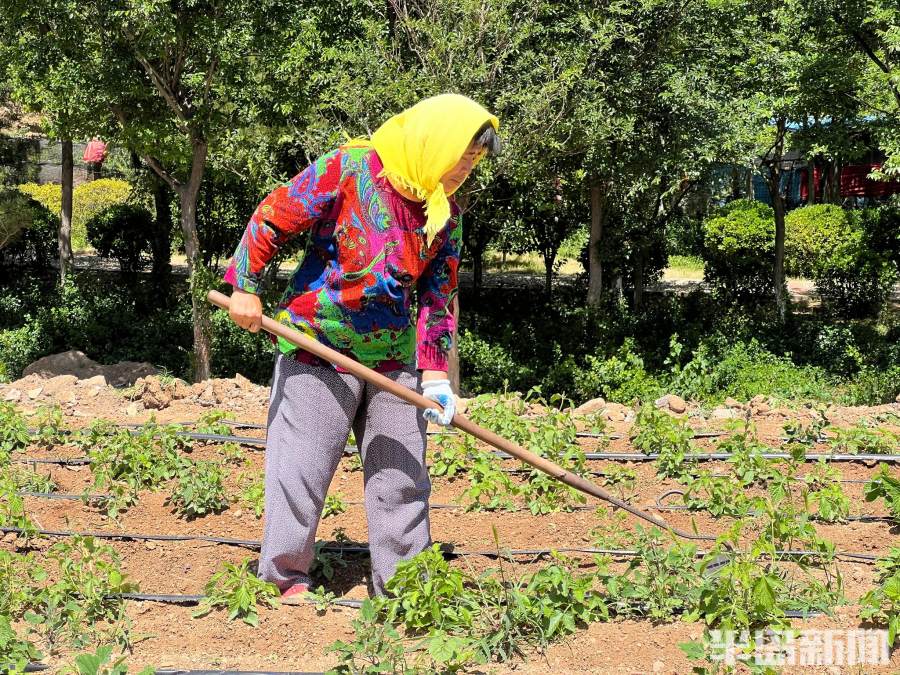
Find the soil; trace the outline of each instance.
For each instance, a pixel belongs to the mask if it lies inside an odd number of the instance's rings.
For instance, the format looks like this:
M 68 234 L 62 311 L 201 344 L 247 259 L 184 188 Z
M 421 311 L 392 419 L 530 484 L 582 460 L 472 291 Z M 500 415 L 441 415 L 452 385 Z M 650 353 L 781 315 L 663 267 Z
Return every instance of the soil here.
M 147 664 L 158 668 L 287 671 L 322 671 L 335 664 L 326 649 L 334 640 L 351 638 L 355 610 L 343 607 L 318 614 L 312 606 L 283 606 L 276 610 L 261 609 L 258 628 L 229 620 L 222 610 L 194 620 L 192 607 L 129 600 L 128 611 L 136 640 L 128 660 L 133 672 Z M 43 404 L 60 404 L 68 426 L 79 427 L 101 418 L 122 424 L 140 424 L 152 418 L 161 423 L 194 421 L 211 410 L 224 410 L 242 422 L 262 424 L 266 419 L 267 390 L 240 377 L 191 385 L 167 378 L 145 377 L 127 389 L 33 375 L 0 388 L 0 400 L 11 400 L 27 415 Z M 701 623 L 677 622 L 663 625 L 622 620 L 594 624 L 540 653 L 533 652 L 502 665 L 487 665 L 482 670 L 494 673 L 690 673 L 692 666 L 677 645 L 703 636 Z M 431 518 L 432 536 L 457 552 L 496 552 L 493 529 L 498 532 L 502 549 L 537 549 L 591 547 L 595 540 L 591 533 L 608 511 L 591 508 L 536 517 L 527 512 L 467 513 L 459 508 L 433 508 Z M 254 540 L 262 537 L 262 520 L 236 502 L 222 513 L 192 520 L 179 518 L 161 492 L 145 492 L 137 505 L 113 521 L 80 501 L 26 497 L 27 512 L 43 529 L 137 533 L 206 535 Z M 123 569 L 145 594 L 202 594 L 206 582 L 224 561 L 256 560 L 257 552 L 251 548 L 198 541 L 108 541 L 122 558 Z M 341 534 L 358 543 L 367 541 L 361 474 L 353 470 L 349 455 L 342 462 L 330 489 L 348 501 L 348 511 L 320 522 L 318 538 L 331 541 Z M 858 616 L 858 597 L 872 588 L 875 572 L 873 565 L 844 559 L 838 563 L 849 604 L 837 608 L 834 615 L 793 621 L 794 628 L 856 629 L 862 626 Z M 840 550 L 884 555 L 897 541 L 898 529 L 885 521 L 818 524 L 817 531 Z M 660 494 L 678 484 L 658 478 L 651 463 L 588 461 L 592 471 L 627 465 L 638 476 L 634 487 L 623 493 L 634 505 L 653 509 Z M 360 554 L 344 554 L 345 564 L 325 586 L 344 598 L 363 599 L 370 593 L 367 559 Z M 615 440 L 580 439 L 587 451 L 635 452 L 628 439 L 634 412 L 609 404 L 607 430 Z M 751 415 L 763 443 L 779 446 L 786 419 L 811 420 L 814 410 L 774 408 Z M 90 492 L 90 467 L 34 464 L 35 470 L 51 475 L 62 493 Z M 684 511 L 657 511 L 671 524 L 705 533 L 723 533 L 732 521 Z M 900 413 L 900 404 L 869 408 L 829 408 L 828 415 L 833 424 L 847 426 L 882 413 Z M 264 451 L 244 446 L 245 466 L 228 466 L 228 493 L 237 493 L 242 474 L 263 472 Z M 467 485 L 465 479 L 434 478 L 432 504 L 454 504 Z M 687 414 L 692 428 L 706 431 L 725 430 L 729 422 L 689 404 Z M 862 483 L 846 482 L 843 488 L 852 499 L 852 514 L 883 514 L 883 505 L 864 502 Z M 31 447 L 14 459 L 83 456 L 77 447 Z M 510 577 L 535 571 L 547 562 L 537 556 L 519 556 L 502 564 Z M 836 463 L 844 481 L 865 480 L 877 470 L 873 463 Z M 451 564 L 480 570 L 500 565 L 496 557 L 475 554 L 455 557 Z M 900 650 L 887 666 L 845 671 L 835 667 L 808 668 L 799 672 L 896 672 L 900 667 Z M 221 458 L 219 444 L 195 443 L 191 452 L 196 458 Z M 53 672 L 72 660 L 74 652 L 64 650 L 45 659 Z M 1 545 L 10 551 L 24 543 L 8 534 Z M 588 570 L 594 565 L 591 554 L 572 554 Z M 708 462 L 703 465 L 715 473 L 727 471 L 725 462 Z M 898 431 L 897 418 L 882 415 L 883 427 Z M 264 429 L 238 429 L 237 434 L 263 438 Z M 717 438 L 697 440 L 699 447 L 713 450 Z M 41 555 L 51 541 L 40 540 L 33 544 Z

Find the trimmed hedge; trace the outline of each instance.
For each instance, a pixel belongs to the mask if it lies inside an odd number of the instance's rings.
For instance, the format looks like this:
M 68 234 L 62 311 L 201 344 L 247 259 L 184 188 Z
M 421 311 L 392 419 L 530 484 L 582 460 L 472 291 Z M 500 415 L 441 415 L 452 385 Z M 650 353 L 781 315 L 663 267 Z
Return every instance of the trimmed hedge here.
M 128 182 L 116 179 L 106 178 L 80 184 L 73 189 L 72 242 L 72 246 L 75 251 L 87 248 L 87 237 L 86 226 L 91 217 L 110 206 L 125 203 L 129 198 L 133 189 Z M 58 217 L 61 210 L 61 185 L 54 183 L 42 184 L 26 183 L 18 186 L 19 190 L 41 203 Z

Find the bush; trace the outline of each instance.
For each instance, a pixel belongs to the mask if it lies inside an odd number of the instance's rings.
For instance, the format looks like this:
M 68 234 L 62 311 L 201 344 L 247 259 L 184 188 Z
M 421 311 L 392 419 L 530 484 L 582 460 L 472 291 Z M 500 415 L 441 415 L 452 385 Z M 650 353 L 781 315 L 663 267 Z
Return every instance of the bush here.
M 49 261 L 56 258 L 58 218 L 37 201 L 13 188 L 2 188 L 0 192 L 0 264 L 8 264 L 14 262 L 44 269 L 49 266 Z
M 764 297 L 767 301 L 772 295 L 775 229 L 773 210 L 767 205 L 751 200 L 736 200 L 725 206 L 704 224 L 704 242 L 703 257 L 705 264 L 705 280 L 713 287 L 713 292 L 723 300 L 749 305 L 758 304 Z
M 131 185 L 125 181 L 107 178 L 80 184 L 73 189 L 72 240 L 73 251 L 87 248 L 86 224 L 91 217 L 112 205 L 125 203 L 131 195 Z M 19 190 L 37 200 L 58 217 L 61 210 L 61 185 L 54 183 L 43 184 L 27 183 L 19 186 Z
M 122 272 L 132 274 L 138 272 L 150 262 L 152 255 L 151 242 L 154 226 L 153 217 L 145 208 L 130 204 L 116 204 L 101 211 L 90 218 L 86 223 L 87 239 L 100 256 L 106 258 L 114 258 L 118 261 Z
M 636 400 L 646 402 L 660 396 L 664 386 L 645 369 L 644 361 L 635 351 L 635 342 L 630 338 L 625 341 L 617 352 L 605 360 L 592 355 L 587 358 L 587 367 L 576 381 L 576 391 L 583 398 L 587 399 L 602 396 L 610 401 L 626 404 L 630 404 Z
M 459 331 L 459 353 L 461 377 L 468 391 L 473 394 L 502 391 L 507 388 L 514 390 L 525 390 L 530 388 L 534 375 L 529 368 L 521 365 L 499 344 L 491 344 L 470 331 Z
M 847 211 L 836 205 L 823 204 L 804 207 L 790 212 L 786 218 L 786 266 L 790 273 L 812 277 L 824 303 L 836 314 L 847 317 L 856 317 L 876 314 L 884 303 L 896 279 L 896 264 L 891 258 L 891 252 L 880 250 L 872 244 L 889 247 L 890 241 L 885 241 L 881 216 L 877 212 L 865 217 L 859 212 Z
M 895 365 L 886 370 L 882 370 L 872 367 L 864 367 L 849 384 L 842 399 L 846 405 L 878 405 L 888 403 L 893 403 L 900 394 L 900 365 Z

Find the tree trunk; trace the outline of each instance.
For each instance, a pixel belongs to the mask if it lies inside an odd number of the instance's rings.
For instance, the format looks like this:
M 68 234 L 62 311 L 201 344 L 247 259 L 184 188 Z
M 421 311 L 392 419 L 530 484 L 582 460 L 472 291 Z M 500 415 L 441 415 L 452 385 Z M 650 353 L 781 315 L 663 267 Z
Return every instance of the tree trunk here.
M 61 142 L 62 161 L 61 166 L 61 203 L 60 224 L 58 234 L 58 242 L 60 282 L 64 283 L 74 263 L 71 241 L 71 237 L 73 202 L 73 146 L 71 138 Z
M 484 259 L 485 249 L 477 245 L 472 251 L 473 279 L 473 295 L 476 300 L 480 297 L 480 291 L 482 287 L 483 279 Z
M 808 192 L 807 205 L 812 205 L 816 203 L 815 195 L 816 191 L 815 168 L 815 162 L 814 158 L 810 158 L 808 162 L 807 191 Z
M 190 176 L 188 182 L 179 186 L 179 192 L 181 211 L 181 224 L 184 240 L 191 291 L 192 314 L 194 341 L 194 381 L 199 382 L 210 378 L 211 329 L 210 310 L 205 298 L 206 269 L 203 264 L 197 228 L 196 213 L 198 196 L 207 157 L 207 143 L 196 140 L 193 143 L 193 152 Z
M 543 257 L 545 269 L 545 294 L 549 302 L 552 298 L 552 290 L 553 270 L 556 254 L 551 255 L 544 254 Z
M 600 182 L 595 182 L 590 189 L 591 225 L 588 248 L 589 278 L 587 297 L 587 305 L 598 307 L 601 301 L 603 288 L 602 283 L 602 259 L 600 253 L 600 244 L 605 216 L 605 198 L 603 186 Z
M 151 175 L 155 214 L 154 230 L 151 236 L 151 247 L 153 259 L 152 268 L 152 275 L 155 284 L 160 293 L 167 294 L 170 276 L 172 218 L 169 191 L 165 183 L 155 175 Z
M 642 306 L 644 289 L 643 268 L 643 249 L 637 248 L 635 252 L 633 271 L 633 307 L 635 311 L 640 310 Z
M 781 191 L 781 164 L 783 152 L 786 121 L 784 117 L 779 117 L 777 124 L 778 139 L 773 150 L 774 155 L 771 159 L 769 175 L 769 187 L 774 211 L 775 229 L 774 291 L 777 311 L 779 319 L 783 322 L 786 316 L 786 299 L 784 291 L 784 251 L 785 229 L 785 209 L 783 197 Z
M 457 395 L 461 395 L 460 368 L 458 344 L 459 298 L 458 294 L 454 299 L 451 306 L 451 311 L 454 317 L 454 328 L 449 356 L 448 369 L 448 377 L 452 389 Z

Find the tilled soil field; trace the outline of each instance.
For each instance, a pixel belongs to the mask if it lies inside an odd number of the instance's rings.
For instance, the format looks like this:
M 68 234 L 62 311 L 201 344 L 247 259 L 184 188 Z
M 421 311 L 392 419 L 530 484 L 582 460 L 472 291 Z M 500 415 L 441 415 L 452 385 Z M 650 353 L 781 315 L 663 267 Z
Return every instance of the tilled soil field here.
M 163 492 L 142 491 L 138 503 L 114 519 L 83 500 L 25 496 L 26 513 L 42 531 L 106 533 L 121 558 L 123 570 L 144 594 L 198 595 L 224 561 L 255 560 L 263 522 L 248 506 L 236 500 L 223 512 L 189 520 L 179 516 Z M 260 610 L 258 628 L 227 619 L 225 611 L 216 610 L 201 618 L 192 618 L 194 605 L 134 600 L 127 602 L 133 640 L 127 661 L 133 672 L 146 665 L 161 669 L 276 671 L 326 671 L 336 661 L 325 649 L 336 640 L 352 639 L 353 607 L 335 607 L 319 613 L 311 604 Z M 431 526 L 433 539 L 452 549 L 451 565 L 479 571 L 502 565 L 508 578 L 534 572 L 548 563 L 544 551 L 593 548 L 598 545 L 597 525 L 622 529 L 603 504 L 593 500 L 574 510 L 532 516 L 523 502 L 519 511 L 467 512 L 459 501 L 469 482 L 464 474 L 433 479 Z M 42 380 L 35 377 L 0 388 L 0 398 L 14 401 L 18 410 L 27 415 L 41 405 L 60 404 L 67 427 L 78 428 L 100 418 L 123 424 L 193 422 L 212 409 L 227 411 L 235 420 L 258 425 L 265 424 L 267 391 L 242 380 L 217 381 L 172 395 L 177 386 L 150 378 L 125 391 L 69 379 Z M 660 623 L 618 619 L 590 625 L 539 653 L 533 651 L 510 662 L 482 666 L 484 672 L 585 673 L 691 673 L 692 664 L 677 644 L 701 638 L 705 626 L 698 622 Z M 897 542 L 897 532 L 882 502 L 865 502 L 864 487 L 882 461 L 833 462 L 850 502 L 850 518 L 866 515 L 874 518 L 832 524 L 816 522 L 816 531 L 839 551 L 884 557 Z M 660 496 L 682 486 L 676 480 L 659 478 L 654 461 L 586 460 L 596 482 L 623 467 L 633 472 L 632 480 L 605 489 L 685 530 L 723 534 L 735 519 L 715 518 L 704 511 L 666 510 L 665 506 L 681 506 L 680 495 Z M 329 491 L 342 497 L 347 510 L 320 521 L 318 539 L 365 544 L 367 537 L 361 474 L 348 450 Z M 859 619 L 858 598 L 874 587 L 876 570 L 871 560 L 837 557 L 846 602 L 828 614 L 791 621 L 795 629 L 854 629 L 868 626 Z M 60 444 L 49 446 L 31 445 L 11 459 L 52 478 L 60 495 L 90 494 L 93 479 L 90 466 L 26 461 L 84 457 L 82 449 Z M 783 446 L 785 422 L 794 419 L 806 424 L 817 415 L 811 408 L 789 409 L 767 404 L 753 408 L 735 403 L 733 415 L 751 418 L 761 442 L 774 448 Z M 601 438 L 578 438 L 585 452 L 639 453 L 629 439 L 635 412 L 618 405 L 595 405 L 606 424 Z M 346 599 L 365 599 L 371 590 L 365 553 L 335 552 L 334 577 L 321 580 L 327 589 Z M 830 408 L 826 414 L 834 427 L 852 427 L 862 419 L 877 420 L 877 429 L 900 432 L 900 404 L 873 408 Z M 687 421 L 694 430 L 724 434 L 693 440 L 698 450 L 713 451 L 729 429 L 726 413 L 689 407 Z M 238 495 L 247 478 L 263 472 L 264 449 L 244 444 L 242 463 L 225 465 L 227 494 Z M 898 672 L 900 653 L 894 653 L 886 666 L 811 666 L 795 672 Z M 32 549 L 40 557 L 59 535 L 27 541 L 8 532 L 1 546 L 10 551 Z M 223 443 L 194 441 L 189 452 L 194 459 L 222 460 Z M 78 652 L 63 644 L 54 651 L 43 648 L 45 662 L 55 672 Z M 249 540 L 239 545 L 191 539 L 168 541 L 128 535 L 185 535 Z M 574 550 L 566 552 L 586 571 L 595 568 L 595 554 Z M 732 465 L 722 460 L 701 463 L 713 474 L 726 474 Z M 235 427 L 233 434 L 263 439 L 264 429 Z M 623 569 L 629 558 L 613 554 L 609 565 Z M 432 437 L 429 452 L 440 452 L 441 437 Z M 502 460 L 503 469 L 518 470 L 519 462 Z M 808 462 L 798 473 L 803 477 L 815 467 Z M 503 552 L 514 552 L 498 557 L 495 530 Z M 514 482 L 525 480 L 522 474 L 510 473 Z M 748 494 L 764 492 L 761 487 L 749 487 Z M 884 462 L 897 477 L 896 464 Z M 810 452 L 829 452 L 825 445 Z

